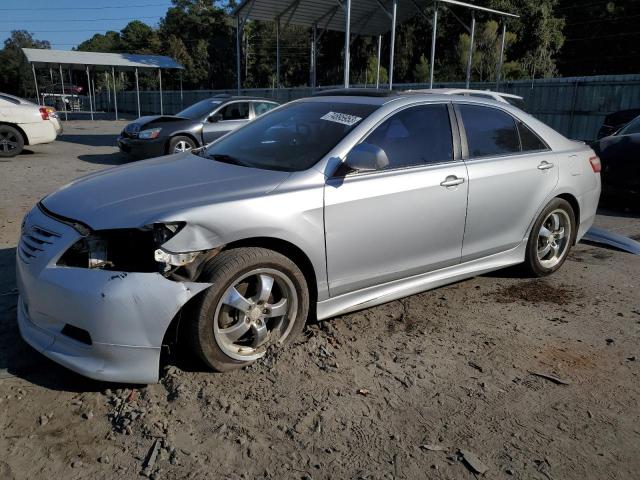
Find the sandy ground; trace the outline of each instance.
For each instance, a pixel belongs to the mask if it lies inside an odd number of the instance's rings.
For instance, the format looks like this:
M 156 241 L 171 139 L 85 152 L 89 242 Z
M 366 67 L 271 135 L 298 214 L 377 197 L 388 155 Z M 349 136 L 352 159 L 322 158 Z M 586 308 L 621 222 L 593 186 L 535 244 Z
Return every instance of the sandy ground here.
M 561 271 L 543 280 L 524 279 L 508 269 L 310 326 L 295 345 L 249 368 L 230 374 L 211 374 L 199 363 L 183 357 L 168 365 L 161 384 L 135 387 L 94 382 L 74 374 L 40 356 L 19 339 L 15 322 L 16 306 L 14 256 L 22 216 L 42 196 L 80 175 L 123 162 L 113 144 L 123 122 L 66 122 L 66 134 L 52 145 L 32 147 L 30 152 L 0 164 L 0 479 L 72 478 L 179 478 L 366 479 L 399 478 L 470 479 L 486 466 L 485 478 L 546 479 L 640 479 L 640 290 L 640 257 L 591 245 L 578 245 Z M 640 239 L 640 220 L 607 212 L 597 218 L 599 225 Z M 563 383 L 536 375 L 553 375 Z

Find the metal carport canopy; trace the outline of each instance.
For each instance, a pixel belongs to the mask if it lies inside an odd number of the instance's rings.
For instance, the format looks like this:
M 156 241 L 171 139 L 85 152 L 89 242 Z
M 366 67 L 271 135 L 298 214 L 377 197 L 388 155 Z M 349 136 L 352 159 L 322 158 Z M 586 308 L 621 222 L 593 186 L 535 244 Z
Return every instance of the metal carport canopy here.
M 483 12 L 516 19 L 518 15 L 479 6 L 457 0 L 336 0 L 332 1 L 322 0 L 242 0 L 233 13 L 237 19 L 237 55 L 238 91 L 240 91 L 240 32 L 247 20 L 276 21 L 276 37 L 278 37 L 282 22 L 284 27 L 290 24 L 313 28 L 311 53 L 312 61 L 312 87 L 315 87 L 315 56 L 316 28 L 345 32 L 345 87 L 349 86 L 349 47 L 351 34 L 370 36 L 378 36 L 378 78 L 379 75 L 380 36 L 391 30 L 391 55 L 389 73 L 389 88 L 392 88 L 393 62 L 396 23 L 402 23 L 417 14 L 426 16 L 426 9 L 434 9 L 434 18 L 430 22 L 434 30 L 433 51 L 435 46 L 435 26 L 437 22 L 437 8 L 440 3 L 449 6 L 458 6 L 470 9 L 474 12 Z M 277 81 L 279 87 L 279 39 L 277 39 Z M 433 52 L 431 58 L 433 65 Z
M 72 75 L 70 70 L 85 70 L 87 78 L 91 118 L 93 119 L 95 100 L 95 91 L 92 98 L 91 89 L 90 66 L 95 70 L 104 71 L 107 78 L 110 69 L 113 82 L 115 119 L 118 120 L 117 97 L 115 78 L 115 69 L 131 71 L 135 71 L 138 113 L 139 117 L 141 113 L 138 74 L 138 68 L 154 69 L 158 70 L 160 97 L 160 110 L 163 114 L 162 93 L 162 76 L 161 69 L 171 69 L 184 70 L 183 66 L 170 57 L 155 55 L 74 51 L 21 48 L 32 68 L 36 92 L 36 97 L 40 103 L 35 67 L 43 67 L 51 69 L 56 65 L 59 69 L 62 93 L 64 98 L 64 80 L 62 70 L 64 65 L 69 71 L 70 81 Z M 62 102 L 65 108 L 65 119 L 67 119 L 66 103 Z M 182 95 L 182 80 L 181 83 L 181 97 Z

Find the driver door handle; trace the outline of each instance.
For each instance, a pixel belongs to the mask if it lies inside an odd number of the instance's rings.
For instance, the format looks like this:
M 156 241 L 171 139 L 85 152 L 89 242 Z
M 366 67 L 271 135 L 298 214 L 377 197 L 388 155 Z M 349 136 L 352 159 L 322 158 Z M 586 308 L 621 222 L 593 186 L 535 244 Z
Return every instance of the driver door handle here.
M 543 161 L 536 167 L 540 170 L 545 170 L 550 169 L 554 167 L 554 164 L 546 161 Z
M 449 187 L 456 186 L 461 184 L 465 182 L 464 178 L 461 178 L 454 175 L 449 175 L 451 176 L 447 176 L 445 180 L 440 183 L 441 186 L 445 187 Z

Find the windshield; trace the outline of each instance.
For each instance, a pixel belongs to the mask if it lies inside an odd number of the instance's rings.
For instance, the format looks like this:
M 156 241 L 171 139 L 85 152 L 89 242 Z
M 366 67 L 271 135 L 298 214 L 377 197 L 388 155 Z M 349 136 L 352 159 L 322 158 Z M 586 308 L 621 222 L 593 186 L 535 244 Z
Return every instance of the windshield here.
M 221 102 L 220 100 L 207 99 L 196 103 L 177 113 L 176 116 L 182 117 L 194 120 L 198 120 L 202 118 L 213 111 Z
M 377 109 L 379 105 L 327 102 L 303 102 L 293 103 L 267 113 L 235 132 L 224 137 L 212 145 L 204 152 L 204 156 L 218 160 L 258 168 L 287 171 L 298 171 L 307 169 L 314 165 L 336 145 L 363 119 Z
M 634 134 L 640 133 L 640 116 L 638 117 L 637 117 L 620 130 L 617 135 L 621 135 Z

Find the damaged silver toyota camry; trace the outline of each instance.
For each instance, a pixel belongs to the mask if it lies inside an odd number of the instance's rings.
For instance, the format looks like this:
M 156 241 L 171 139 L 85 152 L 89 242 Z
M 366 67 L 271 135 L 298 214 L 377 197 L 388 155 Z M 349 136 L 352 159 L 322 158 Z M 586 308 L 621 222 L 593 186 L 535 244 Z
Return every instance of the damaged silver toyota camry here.
M 386 302 L 488 271 L 521 263 L 535 276 L 549 275 L 563 264 L 571 247 L 593 223 L 600 191 L 599 160 L 588 146 L 569 140 L 515 107 L 481 99 L 430 94 L 400 94 L 385 96 L 337 93 L 285 104 L 203 149 L 104 170 L 78 180 L 46 197 L 26 215 L 17 252 L 19 299 L 18 320 L 23 339 L 47 357 L 88 377 L 110 381 L 149 383 L 158 381 L 161 350 L 169 330 L 178 324 L 193 349 L 213 370 L 226 371 L 244 366 L 295 337 L 310 315 L 322 319 Z

